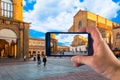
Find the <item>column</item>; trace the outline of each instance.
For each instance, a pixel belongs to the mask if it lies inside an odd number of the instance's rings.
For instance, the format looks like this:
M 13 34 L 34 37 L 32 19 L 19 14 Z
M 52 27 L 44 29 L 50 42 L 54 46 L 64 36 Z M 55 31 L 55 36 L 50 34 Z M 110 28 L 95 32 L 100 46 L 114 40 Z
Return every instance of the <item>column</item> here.
M 15 50 L 14 54 L 14 58 L 16 58 L 17 53 L 16 48 L 16 43 L 14 46 L 14 52 Z
M 24 25 L 20 24 L 20 30 L 19 28 L 20 33 L 19 31 L 19 37 L 17 41 L 18 43 L 17 50 L 18 48 L 18 54 L 15 56 L 18 58 L 23 58 L 23 52 L 24 54 L 23 49 L 24 48 L 23 41 L 23 37 L 24 39 L 23 34 L 24 36 L 23 31 L 23 26 Z
M 11 44 L 9 42 L 8 47 L 8 59 L 10 56 L 11 50 L 10 47 L 11 49 Z
M 8 53 L 9 47 L 8 48 L 9 44 L 5 44 L 5 51 L 3 55 L 3 57 L 8 57 L 8 55 L 9 51 Z
M 24 54 L 22 55 L 26 55 L 28 59 L 29 55 L 29 24 L 24 24 L 23 37 L 23 52 Z
M 3 49 L 1 52 L 1 58 L 3 58 L 3 55 L 5 50 Z

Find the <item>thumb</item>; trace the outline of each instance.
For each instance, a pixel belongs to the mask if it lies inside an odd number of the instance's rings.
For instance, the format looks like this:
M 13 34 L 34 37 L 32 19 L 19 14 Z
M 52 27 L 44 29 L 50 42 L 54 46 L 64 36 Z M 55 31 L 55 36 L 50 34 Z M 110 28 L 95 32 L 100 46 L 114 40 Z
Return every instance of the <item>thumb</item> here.
M 92 60 L 92 56 L 75 56 L 71 58 L 71 61 L 77 63 L 78 64 L 82 64 L 91 65 Z

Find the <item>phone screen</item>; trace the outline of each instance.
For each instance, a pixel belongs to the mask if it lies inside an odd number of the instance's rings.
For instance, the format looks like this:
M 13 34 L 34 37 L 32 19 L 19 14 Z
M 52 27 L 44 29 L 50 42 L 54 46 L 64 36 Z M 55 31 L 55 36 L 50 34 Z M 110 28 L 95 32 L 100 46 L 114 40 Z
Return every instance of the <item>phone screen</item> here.
M 90 47 L 89 43 L 90 35 L 87 33 L 73 32 L 75 33 L 71 32 L 49 32 L 48 34 L 47 32 L 46 38 L 47 36 L 46 41 L 47 44 L 49 44 L 45 46 L 47 46 L 46 51 L 48 54 L 48 55 L 53 56 L 66 56 L 81 55 L 85 55 L 85 56 L 89 55 L 89 45 Z

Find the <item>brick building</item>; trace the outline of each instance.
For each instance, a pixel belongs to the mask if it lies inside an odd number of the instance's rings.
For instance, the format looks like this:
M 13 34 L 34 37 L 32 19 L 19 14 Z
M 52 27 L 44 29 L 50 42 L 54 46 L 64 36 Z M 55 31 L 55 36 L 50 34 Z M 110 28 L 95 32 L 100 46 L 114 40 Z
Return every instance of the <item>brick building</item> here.
M 88 26 L 88 27 L 92 26 L 90 27 L 94 26 L 98 28 L 102 35 L 102 36 L 107 43 L 113 51 L 116 47 L 119 49 L 120 49 L 120 39 L 119 37 L 120 33 L 119 35 L 120 29 L 120 24 L 118 24 L 114 22 L 112 22 L 112 21 L 100 16 L 88 11 L 79 10 L 78 12 L 74 17 L 73 25 L 72 25 L 68 31 L 71 32 L 76 32 L 78 31 L 80 27 Z M 116 37 L 117 34 L 117 39 Z
M 6 58 L 10 57 L 15 58 L 23 58 L 23 57 L 25 54 L 28 58 L 28 52 L 29 44 L 28 46 L 29 40 L 29 23 L 23 21 L 23 0 L 0 0 L 0 57 L 2 58 Z
M 38 54 L 38 53 L 42 55 L 43 52 L 45 55 L 45 40 L 44 39 L 30 38 L 29 39 L 29 57 L 32 57 Z

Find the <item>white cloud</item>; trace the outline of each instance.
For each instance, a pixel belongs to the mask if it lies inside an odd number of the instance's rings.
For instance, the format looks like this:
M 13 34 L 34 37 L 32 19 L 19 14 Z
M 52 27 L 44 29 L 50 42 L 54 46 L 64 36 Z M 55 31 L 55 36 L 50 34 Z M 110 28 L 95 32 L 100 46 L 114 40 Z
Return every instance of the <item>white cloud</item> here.
M 113 18 L 117 16 L 117 11 L 120 10 L 120 5 L 117 3 L 115 3 L 111 0 L 86 0 L 82 3 L 79 4 L 89 11 L 93 12 L 94 13 L 98 14 L 106 18 L 110 18 L 109 19 Z
M 66 46 L 70 46 L 73 40 L 76 35 L 82 36 L 86 38 L 88 38 L 88 34 L 65 34 L 61 33 L 63 34 L 57 34 L 56 36 L 56 40 L 57 38 L 58 42 L 62 43 Z
M 79 0 L 36 0 L 36 5 L 35 3 L 34 8 L 34 10 L 30 10 L 26 12 L 24 12 L 24 20 L 28 22 L 29 22 L 33 23 L 31 25 L 31 29 L 34 29 L 42 32 L 51 31 L 66 31 L 72 26 L 73 22 L 73 16 L 77 13 L 79 9 L 87 9 L 87 10 L 100 15 L 102 16 L 110 19 L 116 17 L 117 15 L 117 11 L 120 10 L 120 5 L 119 7 L 118 3 L 115 3 L 111 0 L 84 0 L 84 1 L 80 3 Z M 31 1 L 35 1 L 35 0 L 29 0 Z

